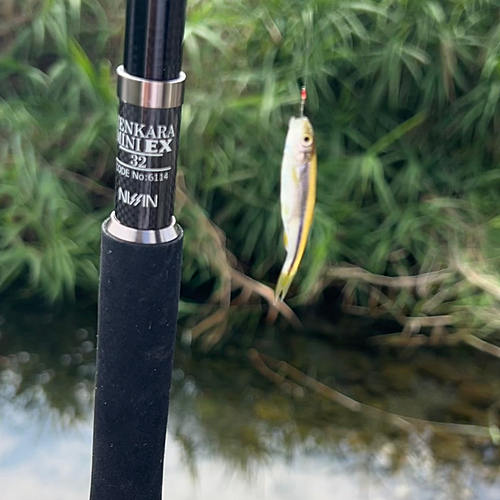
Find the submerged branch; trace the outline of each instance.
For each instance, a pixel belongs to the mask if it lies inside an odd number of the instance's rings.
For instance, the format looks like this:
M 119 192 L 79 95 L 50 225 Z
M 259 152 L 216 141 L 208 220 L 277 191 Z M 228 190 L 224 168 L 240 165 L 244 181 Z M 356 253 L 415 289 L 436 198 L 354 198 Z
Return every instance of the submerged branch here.
M 461 342 L 461 341 L 456 334 L 450 335 L 442 335 L 437 338 L 434 336 L 429 336 L 422 334 L 408 336 L 401 333 L 378 335 L 371 338 L 371 341 L 376 344 L 406 348 L 407 347 L 436 346 L 447 345 L 454 346 Z
M 478 350 L 493 356 L 500 358 L 500 347 L 481 339 L 467 330 L 463 330 L 452 334 L 445 334 L 438 337 L 434 336 L 429 336 L 422 334 L 407 336 L 401 333 L 378 335 L 371 338 L 371 341 L 377 344 L 399 347 L 439 346 L 443 345 L 454 346 L 463 343 Z
M 357 401 L 326 385 L 286 363 L 264 354 L 260 353 L 255 349 L 251 349 L 248 353 L 249 358 L 256 369 L 263 375 L 274 383 L 279 385 L 291 381 L 331 400 L 349 410 L 369 417 L 383 420 L 406 432 L 410 432 L 416 428 L 429 428 L 437 433 L 452 433 L 464 436 L 484 438 L 490 439 L 492 434 L 490 428 L 483 426 L 427 421 L 427 420 L 404 416 L 379 409 Z

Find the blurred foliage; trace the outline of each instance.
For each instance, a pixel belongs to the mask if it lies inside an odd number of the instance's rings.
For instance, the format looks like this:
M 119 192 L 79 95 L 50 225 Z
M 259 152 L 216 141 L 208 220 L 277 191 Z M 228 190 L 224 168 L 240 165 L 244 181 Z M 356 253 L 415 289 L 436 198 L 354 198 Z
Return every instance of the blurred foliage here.
M 346 285 L 351 311 L 391 313 L 405 328 L 408 317 L 447 317 L 445 324 L 483 336 L 497 330 L 500 293 L 497 251 L 500 242 L 499 147 L 500 106 L 500 0 L 313 0 L 308 2 L 276 0 L 189 0 L 185 45 L 185 68 L 190 81 L 183 111 L 179 218 L 186 231 L 184 278 L 186 297 L 202 302 L 211 297 L 215 308 L 232 299 L 228 268 L 239 268 L 255 279 L 273 285 L 283 258 L 278 197 L 279 167 L 288 118 L 297 111 L 299 81 L 308 84 L 307 112 L 316 128 L 319 167 L 318 200 L 311 240 L 295 285 L 294 305 L 312 303 L 330 283 Z M 27 279 L 25 290 L 43 293 L 50 301 L 73 293 L 76 287 L 94 290 L 97 280 L 99 225 L 111 208 L 116 110 L 114 67 L 119 63 L 124 21 L 122 0 L 5 0 L 0 7 L 0 135 L 0 286 Z M 402 276 L 447 271 L 444 279 L 419 286 L 379 286 L 356 275 L 335 275 L 339 262 L 359 266 L 373 275 Z M 226 244 L 236 263 L 224 255 Z M 212 222 L 224 232 L 214 233 Z

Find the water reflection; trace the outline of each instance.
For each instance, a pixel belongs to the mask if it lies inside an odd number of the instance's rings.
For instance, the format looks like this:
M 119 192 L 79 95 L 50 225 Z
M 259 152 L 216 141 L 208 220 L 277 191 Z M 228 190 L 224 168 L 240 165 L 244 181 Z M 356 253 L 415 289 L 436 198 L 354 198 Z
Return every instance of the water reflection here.
M 435 435 L 427 428 L 404 433 L 387 422 L 351 412 L 317 394 L 275 386 L 253 368 L 244 351 L 231 344 L 216 356 L 207 356 L 180 349 L 176 356 L 167 457 L 165 465 L 165 498 L 176 499 L 263 499 L 339 498 L 353 500 L 494 499 L 500 495 L 498 450 L 489 439 L 449 434 Z M 4 306 L 0 311 L 0 481 L 3 499 L 87 499 L 90 466 L 92 385 L 95 368 L 95 316 L 93 308 L 62 311 L 54 315 Z M 355 398 L 376 407 L 421 418 L 484 425 L 488 409 L 497 396 L 499 362 L 467 351 L 439 352 L 420 351 L 403 357 L 396 352 L 367 352 L 331 346 L 328 342 L 296 336 L 277 341 L 273 331 L 256 342 L 256 347 L 290 363 Z
M 18 408 L 23 408 L 35 418 L 43 419 L 52 418 L 54 423 L 66 426 L 88 417 L 92 402 L 93 382 L 95 371 L 95 314 L 92 308 L 85 310 L 60 311 L 58 315 L 36 312 L 28 312 L 19 308 L 4 306 L 0 314 L 0 397 L 5 401 L 9 401 Z

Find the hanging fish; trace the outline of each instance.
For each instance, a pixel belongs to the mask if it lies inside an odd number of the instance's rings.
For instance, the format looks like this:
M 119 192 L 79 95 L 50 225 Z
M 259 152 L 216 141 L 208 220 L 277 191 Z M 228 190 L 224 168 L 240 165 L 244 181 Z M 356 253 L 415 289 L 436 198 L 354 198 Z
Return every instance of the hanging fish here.
M 275 292 L 275 303 L 279 300 L 283 301 L 295 276 L 304 253 L 310 229 L 312 225 L 316 196 L 317 162 L 314 131 L 309 119 L 304 114 L 304 106 L 307 95 L 304 86 L 301 93 L 301 112 L 300 117 L 291 117 L 286 138 L 281 170 L 281 189 L 280 196 L 282 217 L 284 228 L 284 244 L 286 252 L 286 258 L 279 277 Z

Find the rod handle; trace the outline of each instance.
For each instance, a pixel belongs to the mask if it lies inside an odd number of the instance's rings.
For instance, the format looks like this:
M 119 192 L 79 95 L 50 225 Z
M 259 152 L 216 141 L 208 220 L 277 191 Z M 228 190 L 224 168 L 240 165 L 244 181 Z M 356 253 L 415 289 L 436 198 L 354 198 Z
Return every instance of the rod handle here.
M 107 231 L 105 222 L 102 234 L 96 383 L 92 469 L 90 500 L 161 500 L 166 431 L 180 289 L 183 237 L 181 229 L 178 238 L 166 243 L 150 244 L 131 243 L 114 237 Z

